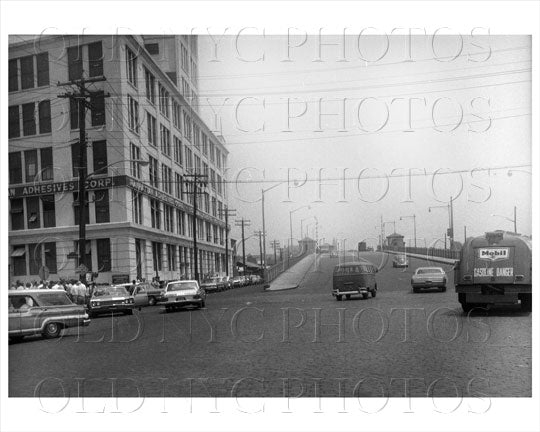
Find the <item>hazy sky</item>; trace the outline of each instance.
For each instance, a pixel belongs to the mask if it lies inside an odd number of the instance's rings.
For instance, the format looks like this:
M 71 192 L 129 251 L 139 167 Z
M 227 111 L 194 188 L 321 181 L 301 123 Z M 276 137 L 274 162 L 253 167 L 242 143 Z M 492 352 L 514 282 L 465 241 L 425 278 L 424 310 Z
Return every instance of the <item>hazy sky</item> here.
M 239 36 L 219 38 L 199 37 L 200 102 L 202 114 L 212 128 L 216 126 L 216 114 L 229 151 L 229 181 L 238 178 L 241 182 L 229 186 L 230 206 L 252 221 L 248 233 L 261 229 L 260 191 L 287 180 L 287 174 L 301 181 L 298 187 L 282 185 L 266 193 L 266 220 L 267 240 L 280 239 L 283 245 L 289 236 L 289 211 L 305 205 L 311 206 L 293 213 L 293 236 L 300 237 L 300 219 L 310 226 L 310 236 L 314 236 L 314 215 L 319 219 L 319 238 L 346 237 L 349 246 L 365 238 L 377 238 L 381 214 L 385 222 L 396 220 L 396 231 L 410 238 L 413 234 L 412 219 L 399 220 L 400 216 L 416 215 L 418 243 L 442 237 L 448 225 L 448 213 L 443 207 L 428 213 L 428 206 L 444 206 L 453 195 L 455 239 L 462 242 L 464 225 L 469 236 L 494 229 L 513 229 L 513 223 L 491 214 L 513 217 L 513 206 L 517 206 L 518 231 L 531 234 L 531 188 L 530 184 L 531 142 L 531 40 L 525 36 L 460 37 L 455 36 L 415 37 L 410 41 L 402 35 L 388 39 L 381 36 L 322 37 L 323 46 L 319 49 L 319 36 L 267 36 Z M 258 242 L 249 240 L 247 249 L 258 254 Z M 232 237 L 240 238 L 239 229 L 233 228 Z M 393 230 L 393 224 L 386 224 L 386 235 Z M 496 168 L 518 166 L 515 171 Z M 494 168 L 489 173 L 478 168 Z M 432 175 L 449 171 L 458 173 Z

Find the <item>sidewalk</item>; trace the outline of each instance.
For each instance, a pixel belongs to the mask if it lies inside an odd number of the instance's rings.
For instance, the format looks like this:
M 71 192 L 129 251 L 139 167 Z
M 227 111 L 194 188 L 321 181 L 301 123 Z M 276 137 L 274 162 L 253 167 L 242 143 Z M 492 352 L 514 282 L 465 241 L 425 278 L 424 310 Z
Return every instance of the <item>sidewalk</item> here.
M 310 254 L 281 274 L 268 285 L 270 286 L 264 290 L 267 291 L 277 291 L 297 288 L 306 274 L 311 268 L 316 258 L 316 254 Z
M 426 260 L 427 261 L 452 265 L 453 265 L 459 260 L 449 258 L 445 258 L 441 257 L 424 255 L 404 252 L 386 251 L 384 251 L 385 253 L 397 255 L 405 255 L 408 257 Z

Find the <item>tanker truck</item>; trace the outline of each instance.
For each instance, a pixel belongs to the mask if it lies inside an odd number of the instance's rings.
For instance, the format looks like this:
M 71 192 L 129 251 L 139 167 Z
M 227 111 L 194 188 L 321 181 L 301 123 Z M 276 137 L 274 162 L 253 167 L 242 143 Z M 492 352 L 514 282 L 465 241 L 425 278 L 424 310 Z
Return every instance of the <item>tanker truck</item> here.
M 529 237 L 509 232 L 497 230 L 499 231 L 488 232 L 484 235 L 468 239 L 463 246 L 460 260 L 456 263 L 454 276 L 456 293 L 464 311 L 468 312 L 475 307 L 484 307 L 495 304 L 515 304 L 519 301 L 523 311 L 530 312 L 532 307 L 532 243 Z

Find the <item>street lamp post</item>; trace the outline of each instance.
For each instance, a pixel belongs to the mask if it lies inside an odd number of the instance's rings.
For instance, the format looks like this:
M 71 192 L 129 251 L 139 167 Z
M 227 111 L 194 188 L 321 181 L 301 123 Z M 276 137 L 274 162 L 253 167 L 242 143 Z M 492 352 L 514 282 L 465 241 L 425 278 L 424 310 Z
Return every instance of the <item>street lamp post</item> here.
M 293 233 L 292 228 L 292 214 L 302 209 L 306 208 L 310 209 L 310 206 L 308 205 L 304 205 L 306 206 L 302 206 L 290 211 L 289 213 L 290 231 L 290 239 L 289 243 L 290 245 L 289 256 L 292 250 Z
M 454 248 L 453 247 L 454 239 L 454 227 L 453 206 L 453 197 L 450 197 L 450 202 L 446 205 L 436 206 L 432 206 L 428 207 L 428 212 L 431 212 L 432 209 L 441 208 L 445 208 L 448 210 L 449 224 L 449 231 L 450 249 Z
M 413 215 L 407 216 L 400 216 L 400 220 L 402 220 L 406 218 L 412 218 L 413 220 L 414 245 L 415 249 L 417 247 L 417 243 L 416 224 L 416 217 L 414 213 Z

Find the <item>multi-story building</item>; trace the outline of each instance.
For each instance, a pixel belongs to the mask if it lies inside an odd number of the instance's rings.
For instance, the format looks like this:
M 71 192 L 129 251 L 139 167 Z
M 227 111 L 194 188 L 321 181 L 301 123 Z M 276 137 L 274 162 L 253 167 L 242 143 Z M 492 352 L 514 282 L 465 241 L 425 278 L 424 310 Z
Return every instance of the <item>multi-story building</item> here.
M 214 135 L 197 114 L 196 104 L 197 82 L 197 36 L 155 37 L 86 35 L 82 36 L 49 36 L 31 40 L 11 41 L 9 48 L 9 175 L 10 217 L 9 238 L 11 279 L 25 281 L 39 279 L 39 269 L 46 265 L 52 280 L 77 277 L 78 261 L 78 201 L 79 140 L 78 103 L 72 98 L 58 98 L 77 89 L 74 85 L 59 85 L 82 78 L 105 77 L 105 81 L 91 83 L 87 87 L 93 92 L 86 118 L 87 196 L 86 217 L 86 267 L 98 274 L 96 282 L 110 282 L 114 280 L 159 277 L 164 280 L 193 276 L 193 193 L 185 174 L 204 173 L 209 181 L 197 196 L 198 203 L 197 226 L 200 275 L 222 273 L 230 263 L 225 262 L 225 223 L 221 210 L 226 207 L 227 194 L 225 176 L 228 153 L 221 138 Z

